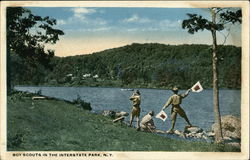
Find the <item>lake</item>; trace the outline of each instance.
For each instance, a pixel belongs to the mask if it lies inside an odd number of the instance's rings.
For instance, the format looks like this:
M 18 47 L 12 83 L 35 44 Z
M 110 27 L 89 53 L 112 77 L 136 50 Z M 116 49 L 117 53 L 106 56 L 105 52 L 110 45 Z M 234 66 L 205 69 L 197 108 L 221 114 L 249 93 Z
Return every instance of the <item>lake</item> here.
M 130 112 L 132 104 L 129 98 L 133 92 L 125 90 L 121 90 L 121 88 L 111 88 L 89 87 L 50 87 L 16 86 L 15 89 L 21 91 L 25 91 L 35 93 L 41 90 L 41 94 L 47 96 L 71 101 L 77 98 L 78 94 L 85 102 L 90 102 L 94 113 L 95 112 L 99 113 L 103 110 L 110 110 Z M 202 92 L 196 93 L 190 92 L 189 96 L 183 99 L 181 106 L 185 111 L 190 121 L 193 125 L 198 126 L 206 130 L 211 130 L 211 126 L 214 122 L 213 103 L 213 90 L 203 90 Z M 148 89 L 140 89 L 141 95 L 141 114 L 140 118 L 145 115 L 152 109 L 156 115 L 161 109 L 168 99 L 172 94 L 172 90 Z M 240 118 L 240 104 L 241 94 L 240 90 L 230 90 L 226 89 L 224 90 L 220 90 L 219 98 L 220 100 L 220 107 L 221 115 L 233 115 Z M 170 115 L 171 105 L 165 111 L 169 117 L 164 123 L 162 120 L 156 118 L 154 119 L 157 129 L 167 131 L 171 126 L 171 122 Z M 179 130 L 183 130 L 186 124 L 185 120 L 178 116 L 175 128 Z M 127 123 L 129 120 L 129 116 L 125 120 Z M 179 93 L 184 93 L 184 90 L 180 90 Z M 134 121 L 134 126 L 136 123 Z

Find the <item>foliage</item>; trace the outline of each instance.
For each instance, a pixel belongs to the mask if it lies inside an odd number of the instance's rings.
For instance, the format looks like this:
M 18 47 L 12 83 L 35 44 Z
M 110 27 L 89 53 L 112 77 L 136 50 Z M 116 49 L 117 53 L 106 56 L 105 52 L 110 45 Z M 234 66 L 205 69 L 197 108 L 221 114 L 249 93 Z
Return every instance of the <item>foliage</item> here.
M 49 43 L 54 44 L 58 39 L 59 41 L 59 36 L 65 34 L 60 30 L 52 28 L 56 24 L 56 20 L 48 17 L 44 17 L 33 15 L 30 10 L 20 7 L 7 7 L 7 43 L 9 48 L 14 52 L 24 58 L 38 59 L 46 64 L 46 58 L 53 56 L 54 52 L 50 50 L 45 51 L 44 44 Z
M 129 87 L 170 88 L 175 85 L 176 85 L 182 88 L 188 88 L 190 87 L 199 80 L 205 88 L 211 88 L 212 84 L 211 54 L 208 45 L 167 45 L 154 43 L 144 44 L 138 44 L 134 43 L 134 44 L 118 48 L 111 49 L 89 55 L 85 55 L 61 58 L 57 57 L 53 60 L 54 70 L 47 74 L 47 78 L 46 85 L 50 85 L 50 81 L 57 82 L 56 85 L 69 86 L 108 86 Z M 220 74 L 219 79 L 219 86 L 225 88 L 240 88 L 241 80 L 240 72 L 241 70 L 241 48 L 233 46 L 219 46 L 219 70 Z M 74 78 L 69 81 L 65 81 L 64 79 L 68 74 L 72 74 Z M 92 77 L 83 78 L 83 75 L 89 73 Z M 97 74 L 98 74 L 100 78 L 94 79 L 92 76 Z
M 39 72 L 33 73 L 33 75 L 26 73 L 30 76 L 23 76 L 24 73 L 22 68 L 26 68 L 18 58 L 12 58 L 17 68 L 13 67 L 13 83 L 21 85 L 32 85 L 37 84 L 41 85 L 74 86 L 113 86 L 122 87 L 169 88 L 176 85 L 182 88 L 188 88 L 190 87 L 199 80 L 205 88 L 211 88 L 212 84 L 211 55 L 208 45 L 167 45 L 154 43 L 144 44 L 135 44 L 107 50 L 89 55 L 85 55 L 61 58 L 57 57 L 53 58 L 50 63 L 53 67 L 52 71 L 44 69 Z M 233 46 L 219 46 L 218 50 L 219 54 L 218 60 L 219 70 L 219 86 L 223 88 L 240 88 L 241 84 L 241 48 Z M 92 76 L 83 79 L 83 75 L 88 73 Z M 94 78 L 92 77 L 97 74 L 100 78 Z M 71 78 L 67 77 L 68 74 L 72 74 Z
M 224 10 L 224 12 L 220 13 L 220 16 L 223 23 L 224 21 L 224 25 L 226 23 L 231 23 L 233 24 L 239 22 L 237 23 L 242 23 L 242 13 L 240 8 L 239 10 L 233 11 L 228 10 Z
M 188 29 L 188 32 L 192 34 L 194 34 L 194 32 L 199 32 L 197 31 L 201 30 L 203 31 L 205 29 L 211 31 L 213 27 L 214 28 L 219 31 L 224 29 L 224 25 L 221 23 L 219 23 L 215 24 L 208 20 L 204 18 L 200 15 L 194 14 L 189 14 L 189 13 L 187 14 L 189 18 L 185 20 L 183 20 L 182 24 L 182 28 L 184 29 Z
M 54 51 L 45 49 L 45 44 L 55 44 L 59 40 L 59 36 L 65 34 L 61 30 L 53 28 L 54 25 L 56 25 L 56 20 L 49 17 L 43 17 L 35 15 L 29 10 L 25 8 L 19 7 L 8 7 L 7 10 L 7 59 L 8 67 L 7 65 L 8 73 L 8 90 L 11 82 L 10 76 L 11 77 L 14 75 L 11 71 L 12 68 L 19 67 L 23 71 L 24 75 L 30 78 L 33 77 L 30 81 L 36 84 L 40 83 L 40 78 L 35 75 L 43 74 L 45 69 L 52 67 L 49 65 L 50 60 L 54 55 Z M 11 57 L 17 58 L 15 62 L 11 62 Z M 18 63 L 17 67 L 14 63 Z
M 78 95 L 77 94 L 77 99 L 73 100 L 73 104 L 77 105 L 78 107 L 86 110 L 92 110 L 90 103 L 88 103 L 81 99 L 82 98 Z
M 220 19 L 221 20 L 216 23 L 212 23 L 214 22 L 208 20 L 204 18 L 200 15 L 187 13 L 188 19 L 183 20 L 182 24 L 182 28 L 185 29 L 187 29 L 189 33 L 194 34 L 194 33 L 199 31 L 199 30 L 203 31 L 205 29 L 209 31 L 213 31 L 211 30 L 214 29 L 217 31 L 220 31 L 224 29 L 226 24 L 231 23 L 233 24 L 239 22 L 237 23 L 241 23 L 242 20 L 241 9 L 235 10 L 237 11 L 232 11 L 228 9 L 223 8 L 213 8 L 211 9 L 215 10 L 216 14 L 218 14 Z

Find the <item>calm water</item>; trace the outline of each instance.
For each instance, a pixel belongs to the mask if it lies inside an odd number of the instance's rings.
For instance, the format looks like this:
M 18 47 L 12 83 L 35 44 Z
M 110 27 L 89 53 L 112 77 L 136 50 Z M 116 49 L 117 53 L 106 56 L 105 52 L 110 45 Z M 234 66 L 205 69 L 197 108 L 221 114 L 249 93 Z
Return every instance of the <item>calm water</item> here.
M 130 112 L 131 108 L 131 102 L 128 100 L 132 93 L 132 91 L 122 91 L 121 88 L 109 88 L 87 87 L 22 87 L 18 86 L 14 89 L 22 91 L 26 91 L 34 93 L 41 90 L 42 95 L 68 100 L 72 101 L 72 100 L 76 99 L 78 94 L 85 102 L 90 102 L 94 112 L 100 112 L 103 110 L 110 110 L 123 111 Z M 190 92 L 189 96 L 184 99 L 181 106 L 185 111 L 188 117 L 193 125 L 198 126 L 206 130 L 210 130 L 211 126 L 214 122 L 213 105 L 213 95 L 212 90 L 204 90 L 199 93 L 194 93 Z M 166 102 L 168 98 L 172 95 L 172 91 L 168 90 L 146 89 L 140 89 L 142 101 L 141 106 L 142 109 L 140 118 L 145 115 L 148 111 L 153 110 L 158 113 Z M 226 115 L 230 114 L 235 116 L 240 117 L 240 90 L 220 90 L 220 107 L 221 115 Z M 164 122 L 156 118 L 154 119 L 158 130 L 166 130 L 170 128 L 171 125 L 170 114 L 171 105 L 165 110 L 169 117 L 166 122 Z M 175 129 L 183 130 L 186 124 L 184 120 L 178 115 Z M 127 117 L 126 121 L 128 122 L 129 118 Z M 180 93 L 186 92 L 181 90 Z

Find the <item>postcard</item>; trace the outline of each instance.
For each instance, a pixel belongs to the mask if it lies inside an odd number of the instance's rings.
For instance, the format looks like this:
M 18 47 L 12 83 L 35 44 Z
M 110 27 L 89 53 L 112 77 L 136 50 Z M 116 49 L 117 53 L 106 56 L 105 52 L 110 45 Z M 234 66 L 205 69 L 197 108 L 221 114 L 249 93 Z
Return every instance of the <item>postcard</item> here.
M 249 1 L 243 1 L 12 1 L 2 1 L 1 6 L 1 131 L 1 160 L 45 160 L 49 159 L 84 160 L 95 160 L 182 159 L 249 159 Z

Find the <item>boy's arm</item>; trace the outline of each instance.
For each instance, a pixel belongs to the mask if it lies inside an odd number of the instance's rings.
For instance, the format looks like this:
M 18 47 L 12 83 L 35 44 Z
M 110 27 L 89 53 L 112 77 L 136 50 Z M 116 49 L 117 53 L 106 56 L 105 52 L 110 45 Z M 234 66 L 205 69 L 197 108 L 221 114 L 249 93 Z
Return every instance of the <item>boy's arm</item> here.
M 187 97 L 191 89 L 188 89 L 185 93 L 181 95 L 183 99 L 184 98 Z
M 133 100 L 135 97 L 134 92 L 131 97 L 128 99 Z
M 163 107 L 162 110 L 163 110 L 169 106 L 172 102 L 172 96 L 171 96 Z

